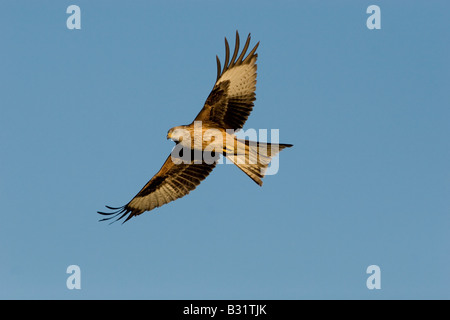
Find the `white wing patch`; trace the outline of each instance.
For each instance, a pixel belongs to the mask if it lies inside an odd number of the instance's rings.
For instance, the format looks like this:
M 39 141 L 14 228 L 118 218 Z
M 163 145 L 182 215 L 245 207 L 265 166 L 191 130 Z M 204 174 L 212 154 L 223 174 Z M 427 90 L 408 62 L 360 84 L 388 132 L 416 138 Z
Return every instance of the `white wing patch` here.
M 245 96 L 254 92 L 256 88 L 256 73 L 257 67 L 255 63 L 256 61 L 256 57 L 253 57 L 249 64 L 244 64 L 228 69 L 219 79 L 218 83 L 229 80 L 230 82 L 229 91 L 228 93 L 230 98 L 241 96 Z

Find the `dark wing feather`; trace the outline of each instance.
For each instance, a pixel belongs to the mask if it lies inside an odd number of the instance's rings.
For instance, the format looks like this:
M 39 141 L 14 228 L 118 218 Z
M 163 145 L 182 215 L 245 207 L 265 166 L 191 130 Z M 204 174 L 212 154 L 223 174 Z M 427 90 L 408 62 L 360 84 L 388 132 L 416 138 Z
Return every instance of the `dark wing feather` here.
M 194 121 L 213 121 L 223 128 L 237 130 L 242 128 L 251 112 L 254 106 L 256 83 L 256 73 L 257 67 L 256 62 L 257 56 L 256 51 L 259 41 L 246 57 L 245 55 L 250 45 L 250 35 L 249 35 L 242 51 L 238 58 L 239 48 L 239 35 L 236 31 L 236 41 L 234 53 L 229 61 L 230 51 L 227 39 L 225 37 L 225 45 L 226 51 L 224 65 L 222 70 L 219 58 L 217 56 L 217 79 L 213 89 L 207 99 L 203 108 L 197 116 Z
M 178 162 L 174 163 L 172 159 L 172 155 L 169 156 L 159 171 L 139 192 L 128 204 L 117 208 L 106 206 L 109 209 L 114 211 L 108 213 L 102 212 L 98 212 L 99 214 L 110 216 L 101 220 L 101 221 L 113 219 L 120 220 L 126 216 L 125 222 L 134 216 L 139 215 L 146 211 L 149 211 L 182 197 L 186 195 L 196 188 L 208 175 L 212 171 L 216 164 L 214 161 L 212 164 L 202 163 L 193 163 L 194 159 L 189 163 Z

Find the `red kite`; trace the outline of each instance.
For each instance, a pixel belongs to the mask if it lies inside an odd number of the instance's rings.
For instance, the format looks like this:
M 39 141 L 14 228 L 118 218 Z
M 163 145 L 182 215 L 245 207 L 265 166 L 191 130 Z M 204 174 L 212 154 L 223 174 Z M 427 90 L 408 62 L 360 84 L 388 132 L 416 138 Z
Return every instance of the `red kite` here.
M 250 33 L 239 56 L 239 35 L 237 31 L 235 47 L 231 60 L 228 41 L 225 37 L 226 54 L 223 69 L 217 55 L 217 80 L 201 111 L 190 125 L 175 127 L 169 130 L 167 138 L 173 140 L 177 145 L 158 172 L 139 192 L 130 202 L 121 207 L 116 208 L 105 206 L 113 212 L 106 213 L 101 211 L 97 213 L 110 216 L 100 221 L 116 218 L 119 220 L 127 216 L 124 222 L 135 216 L 154 209 L 184 196 L 197 187 L 202 180 L 206 178 L 216 165 L 219 153 L 237 166 L 259 185 L 262 186 L 262 179 L 272 158 L 283 149 L 293 145 L 287 144 L 263 143 L 237 139 L 233 132 L 242 128 L 253 108 L 255 99 L 257 60 L 256 52 L 259 41 L 245 57 L 250 43 Z M 205 156 L 207 150 L 212 151 L 208 160 Z M 195 152 L 200 153 L 200 157 L 191 157 Z

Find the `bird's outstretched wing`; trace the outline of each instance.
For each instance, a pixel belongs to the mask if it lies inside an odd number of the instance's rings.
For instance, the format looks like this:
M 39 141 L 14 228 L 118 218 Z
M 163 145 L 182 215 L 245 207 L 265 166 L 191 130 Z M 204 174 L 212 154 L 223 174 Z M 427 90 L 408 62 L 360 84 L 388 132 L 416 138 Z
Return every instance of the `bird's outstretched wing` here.
M 259 41 L 246 57 L 245 55 L 250 43 L 250 33 L 242 51 L 239 56 L 239 35 L 236 31 L 236 42 L 233 55 L 230 61 L 230 51 L 227 39 L 225 38 L 226 53 L 223 70 L 219 59 L 216 55 L 217 63 L 217 78 L 213 89 L 209 95 L 205 103 L 203 108 L 197 116 L 194 121 L 212 121 L 216 123 L 221 127 L 225 129 L 232 129 L 237 130 L 242 128 L 252 110 L 254 105 L 256 84 L 256 73 L 257 67 L 256 62 L 257 56 L 256 51 Z
M 140 191 L 129 203 L 121 207 L 114 208 L 109 206 L 105 206 L 112 211 L 107 213 L 103 212 L 97 212 L 108 217 L 101 220 L 102 221 L 113 219 L 120 220 L 126 216 L 125 222 L 134 216 L 140 215 L 144 212 L 161 206 L 184 196 L 197 187 L 201 181 L 205 179 L 215 166 L 216 162 L 211 164 L 203 163 L 194 163 L 193 159 L 191 163 L 174 163 L 171 153 L 159 171 Z

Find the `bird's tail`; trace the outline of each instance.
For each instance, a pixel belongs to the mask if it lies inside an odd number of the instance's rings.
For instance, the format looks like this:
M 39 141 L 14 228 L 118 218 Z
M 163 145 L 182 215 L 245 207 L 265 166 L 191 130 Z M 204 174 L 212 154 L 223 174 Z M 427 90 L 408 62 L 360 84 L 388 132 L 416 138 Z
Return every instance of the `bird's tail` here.
M 234 147 L 227 145 L 224 151 L 224 156 L 232 162 L 260 186 L 263 184 L 262 179 L 264 176 L 268 166 L 274 156 L 276 156 L 281 150 L 294 146 L 291 144 L 265 143 L 239 139 L 234 139 Z

